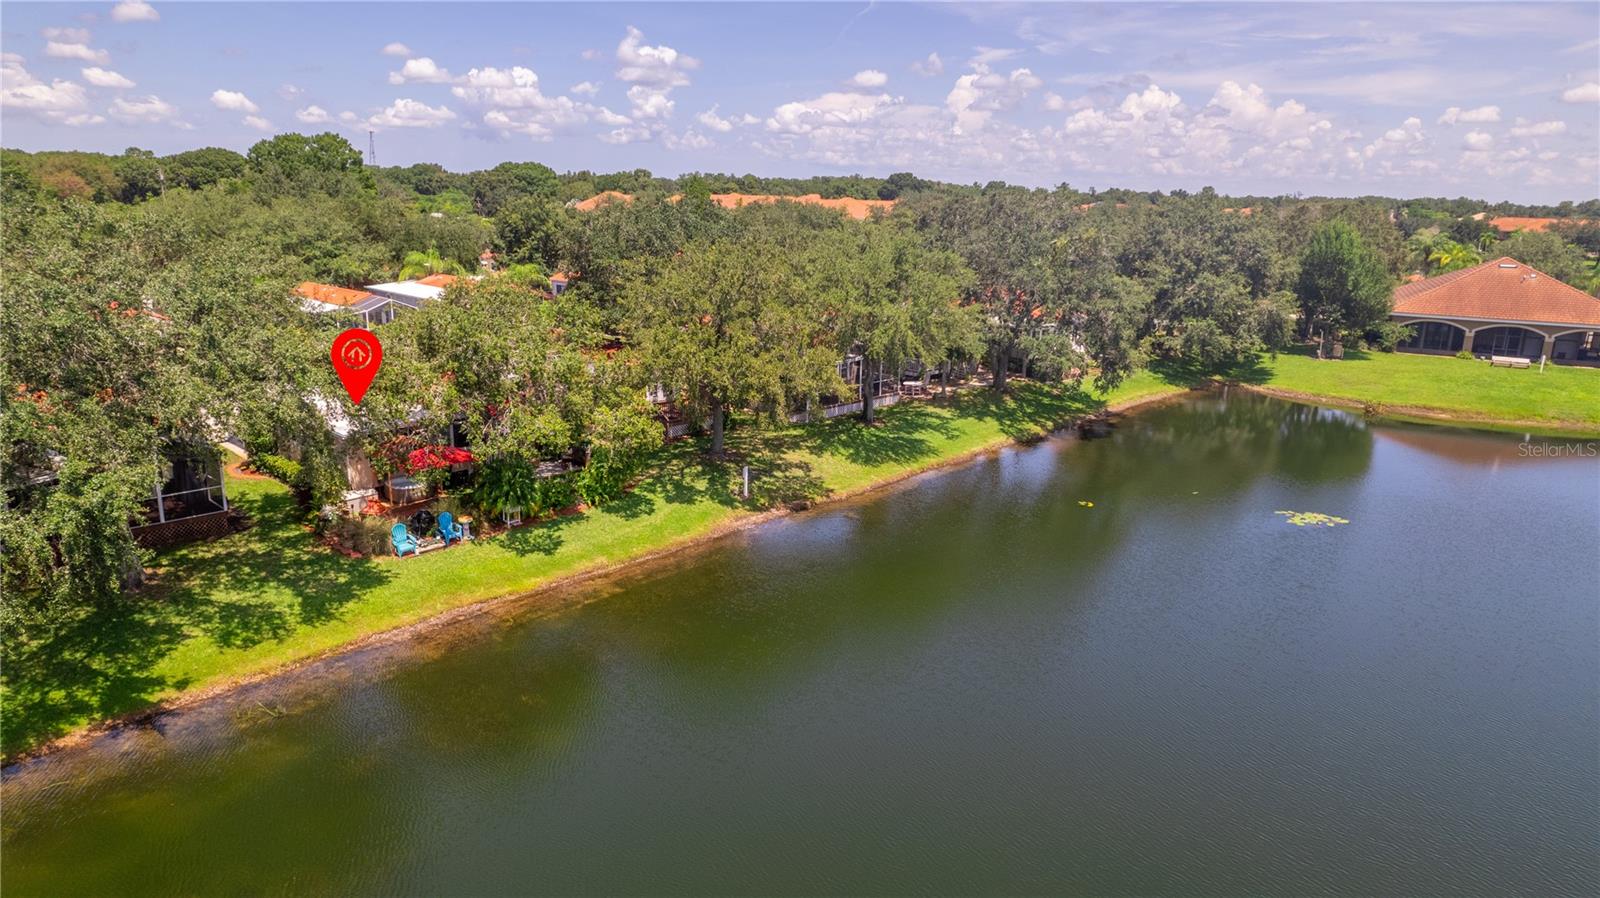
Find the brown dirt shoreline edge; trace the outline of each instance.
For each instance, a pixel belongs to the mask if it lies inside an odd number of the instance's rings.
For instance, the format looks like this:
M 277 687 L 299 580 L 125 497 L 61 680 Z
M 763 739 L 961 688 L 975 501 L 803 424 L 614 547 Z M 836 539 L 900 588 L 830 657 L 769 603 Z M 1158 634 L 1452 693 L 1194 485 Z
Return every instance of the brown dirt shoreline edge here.
M 1395 405 L 1376 403 L 1378 419 L 1507 432 L 1523 432 L 1536 435 L 1587 438 L 1600 437 L 1600 431 L 1591 426 L 1575 423 L 1498 418 L 1425 406 Z M 1311 404 L 1363 412 L 1369 404 L 1361 400 L 1317 394 L 1228 380 L 1223 382 L 1228 386 L 1265 396 L 1305 404 Z
M 378 631 L 264 671 L 229 678 L 198 689 L 185 691 L 138 710 L 91 723 L 3 759 L 3 777 L 9 779 L 32 761 L 74 749 L 123 730 L 153 726 L 159 719 L 224 699 L 245 689 L 293 679 L 296 674 L 323 662 L 375 648 L 417 640 L 496 607 L 523 603 L 600 577 L 651 564 L 782 517 L 843 502 L 900 485 L 927 473 L 955 468 L 1012 447 L 1037 443 L 1055 437 L 1084 421 L 1108 418 L 1212 389 L 1209 385 L 1194 388 L 1175 386 L 1170 390 L 1116 403 L 1092 414 L 1074 416 L 1055 422 L 1036 437 L 1017 439 L 1002 438 L 967 452 L 912 467 L 867 485 L 827 495 L 803 509 L 780 508 L 736 517 L 699 534 L 680 538 L 659 548 L 616 561 L 594 563 L 545 582 L 532 589 L 488 598 L 454 608 L 409 624 Z

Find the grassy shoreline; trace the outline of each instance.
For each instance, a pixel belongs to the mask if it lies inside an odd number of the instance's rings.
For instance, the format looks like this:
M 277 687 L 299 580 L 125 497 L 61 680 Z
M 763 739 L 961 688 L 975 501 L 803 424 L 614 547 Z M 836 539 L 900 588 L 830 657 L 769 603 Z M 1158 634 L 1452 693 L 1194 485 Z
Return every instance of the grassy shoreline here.
M 1079 417 L 1172 396 L 1218 380 L 1214 373 L 1161 367 L 1140 373 L 1105 395 L 1023 382 L 1004 400 L 977 389 L 941 402 L 910 403 L 884 410 L 880 426 L 867 428 L 850 419 L 770 430 L 740 428 L 729 434 L 730 461 L 716 463 L 701 457 L 694 442 L 666 448 L 655 471 L 623 500 L 417 558 L 344 558 L 312 541 L 285 486 L 260 478 L 230 480 L 230 497 L 258 523 L 253 529 L 220 541 L 186 546 L 156 556 L 154 584 L 124 607 L 87 612 L 48 635 L 10 641 L 5 647 L 3 754 L 9 759 L 49 750 L 155 709 L 186 705 L 330 655 L 445 621 L 483 603 L 518 596 L 677 551 L 766 519 L 788 504 L 839 500 L 1011 444 L 1037 439 Z M 1583 369 L 1513 370 L 1433 356 L 1372 353 L 1331 363 L 1294 351 L 1228 372 L 1221 379 L 1292 400 L 1360 409 L 1376 405 L 1383 415 L 1464 426 L 1574 434 L 1600 433 L 1600 371 Z M 740 465 L 751 465 L 753 496 L 737 497 Z
M 256 519 L 256 527 L 228 538 L 163 552 L 155 559 L 153 583 L 126 608 L 88 613 L 46 638 L 6 648 L 4 755 L 11 760 L 57 748 L 120 722 L 191 703 L 495 600 L 519 596 L 691 546 L 780 514 L 786 502 L 836 501 L 1018 442 L 1037 439 L 1082 416 L 1180 394 L 1189 388 L 1146 371 L 1104 395 L 1023 383 L 1005 400 L 975 390 L 942 402 L 910 403 L 884 410 L 880 426 L 866 429 L 851 419 L 771 430 L 741 429 L 729 434 L 730 461 L 715 463 L 700 457 L 696 443 L 680 443 L 664 451 L 659 467 L 628 496 L 601 508 L 534 524 L 488 539 L 414 558 L 347 558 L 313 543 L 282 484 L 261 478 L 231 479 L 231 501 Z M 752 498 L 737 498 L 741 464 L 752 467 Z
M 1526 369 L 1492 368 L 1484 361 L 1411 353 L 1349 352 L 1343 361 L 1316 360 L 1308 350 L 1297 349 L 1230 373 L 1227 378 L 1258 392 L 1286 399 L 1357 409 L 1374 408 L 1379 417 L 1492 430 L 1586 437 L 1600 436 L 1600 369 L 1550 365 L 1541 373 L 1536 366 Z

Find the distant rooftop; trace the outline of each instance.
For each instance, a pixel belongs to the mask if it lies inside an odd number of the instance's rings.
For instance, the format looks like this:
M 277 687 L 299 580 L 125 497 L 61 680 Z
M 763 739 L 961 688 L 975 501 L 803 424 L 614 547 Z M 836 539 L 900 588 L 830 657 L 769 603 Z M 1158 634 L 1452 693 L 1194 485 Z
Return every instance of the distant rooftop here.
M 301 297 L 334 306 L 352 306 L 371 298 L 372 294 L 366 291 L 307 281 L 296 285 L 294 292 Z
M 1489 223 L 1502 233 L 1508 234 L 1518 231 L 1542 232 L 1548 230 L 1551 226 L 1564 223 L 1577 224 L 1586 224 L 1587 220 L 1565 218 L 1541 217 L 1500 216 L 1492 219 Z
M 794 202 L 839 210 L 853 219 L 860 220 L 866 219 L 876 210 L 889 211 L 896 205 L 896 200 L 869 200 L 844 197 L 838 198 L 824 198 L 817 194 L 793 195 L 710 194 L 711 201 L 724 208 L 734 209 L 747 205 L 782 202 Z M 634 196 L 618 191 L 607 191 L 584 200 L 573 203 L 573 208 L 587 212 L 613 202 L 632 203 Z M 680 193 L 668 197 L 669 202 L 678 202 L 683 197 Z
M 410 305 L 415 305 L 421 301 L 435 299 L 445 292 L 444 286 L 426 284 L 421 281 L 400 281 L 368 285 L 367 290 L 397 299 Z

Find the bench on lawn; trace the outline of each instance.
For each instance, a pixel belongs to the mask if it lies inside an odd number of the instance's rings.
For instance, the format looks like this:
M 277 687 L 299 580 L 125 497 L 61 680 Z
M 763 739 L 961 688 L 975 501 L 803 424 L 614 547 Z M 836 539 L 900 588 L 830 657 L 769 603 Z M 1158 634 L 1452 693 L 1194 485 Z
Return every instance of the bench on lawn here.
M 1512 357 L 1493 355 L 1491 358 L 1491 367 L 1500 366 L 1514 368 L 1526 368 L 1530 367 L 1530 360 L 1520 357 Z

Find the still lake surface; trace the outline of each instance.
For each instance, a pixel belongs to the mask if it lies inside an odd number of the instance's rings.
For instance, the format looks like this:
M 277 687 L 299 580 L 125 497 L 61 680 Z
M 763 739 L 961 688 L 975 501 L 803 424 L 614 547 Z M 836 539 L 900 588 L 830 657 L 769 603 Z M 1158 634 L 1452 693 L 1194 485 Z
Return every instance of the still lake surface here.
M 1536 456 L 1511 436 L 1368 423 L 1348 414 L 1245 395 L 1197 396 L 1127 417 L 1110 437 L 1016 448 L 870 498 L 782 519 L 659 566 L 591 584 L 563 611 L 508 615 L 447 646 L 343 663 L 309 700 L 246 696 L 227 712 L 195 712 L 21 768 L 3 794 L 6 895 L 100 894 L 937 893 L 1558 895 L 1600 893 L 1600 459 Z M 1350 520 L 1334 528 L 1292 527 L 1277 510 L 1321 512 Z M 287 714 L 248 713 L 256 700 Z

